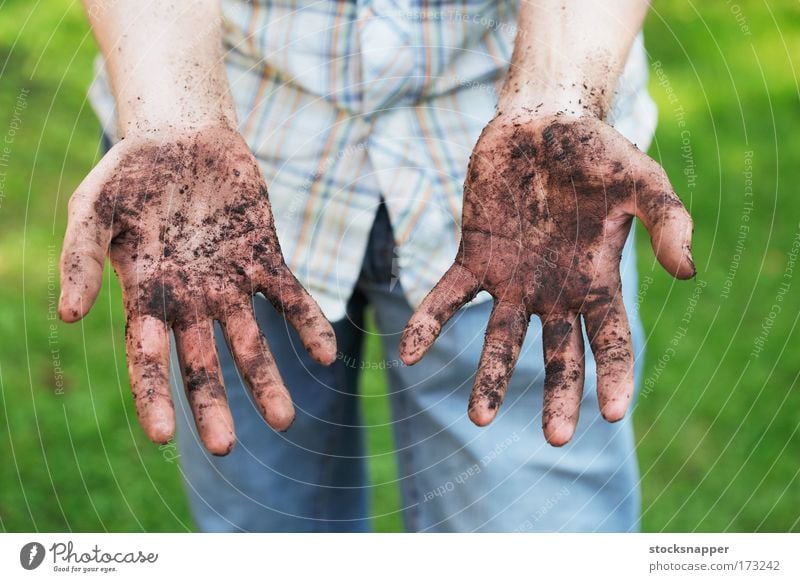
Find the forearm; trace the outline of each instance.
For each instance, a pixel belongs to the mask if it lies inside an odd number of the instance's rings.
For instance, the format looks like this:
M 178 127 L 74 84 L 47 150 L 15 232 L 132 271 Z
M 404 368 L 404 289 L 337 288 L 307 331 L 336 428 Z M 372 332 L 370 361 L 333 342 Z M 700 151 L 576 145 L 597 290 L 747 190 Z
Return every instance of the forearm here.
M 84 0 L 84 5 L 96 38 L 105 57 L 117 105 L 120 136 L 152 131 L 162 128 L 192 129 L 215 124 L 235 125 L 235 114 L 225 73 L 221 42 L 221 18 L 219 0 L 164 1 L 152 0 Z
M 509 71 L 498 101 L 498 112 L 526 112 L 538 115 L 565 113 L 575 115 L 592 115 L 604 119 L 608 112 L 615 88 L 632 44 L 641 27 L 649 5 L 648 0 L 522 0 L 518 18 L 518 31 Z

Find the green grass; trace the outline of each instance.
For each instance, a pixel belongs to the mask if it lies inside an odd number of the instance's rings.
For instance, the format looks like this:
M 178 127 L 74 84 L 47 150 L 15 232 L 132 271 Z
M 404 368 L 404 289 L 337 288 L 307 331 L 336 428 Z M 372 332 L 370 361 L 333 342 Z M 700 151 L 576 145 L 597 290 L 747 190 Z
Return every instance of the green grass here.
M 799 531 L 800 496 L 797 452 L 800 448 L 796 355 L 800 270 L 784 277 L 791 243 L 800 231 L 800 200 L 794 191 L 800 183 L 800 108 L 797 81 L 789 56 L 800 54 L 800 5 L 773 5 L 774 19 L 761 0 L 738 1 L 751 35 L 744 35 L 729 4 L 660 0 L 648 20 L 646 31 L 651 60 L 659 60 L 685 118 L 681 128 L 668 93 L 653 75 L 651 90 L 661 109 L 661 122 L 651 154 L 662 162 L 695 218 L 695 257 L 699 272 L 697 282 L 675 283 L 654 264 L 645 236 L 639 236 L 641 276 L 653 278 L 642 294 L 641 311 L 649 338 L 645 377 L 652 381 L 641 397 L 635 413 L 644 496 L 643 528 L 652 531 Z M 97 159 L 99 128 L 84 100 L 95 49 L 78 4 L 62 0 L 36 4 L 20 1 L 0 3 L 0 141 L 10 127 L 20 93 L 25 102 L 0 184 L 0 425 L 0 528 L 6 531 L 40 530 L 179 531 L 193 528 L 177 470 L 168 453 L 147 442 L 136 423 L 126 380 L 120 292 L 110 275 L 93 312 L 82 324 L 67 327 L 52 320 L 54 265 L 65 223 L 65 204 L 74 187 Z M 372 369 L 362 378 L 370 460 L 376 530 L 391 531 L 401 528 L 384 376 Z M 727 297 L 724 292 L 745 207 L 744 159 L 751 150 L 754 197 L 743 251 Z M 681 155 L 682 131 L 688 129 L 696 179 L 692 187 L 684 173 L 687 162 Z M 751 353 L 765 321 L 770 325 L 763 351 L 755 358 Z M 369 342 L 365 358 L 375 362 L 383 357 L 377 342 Z M 658 364 L 677 334 L 681 336 L 667 364 Z M 697 290 L 699 295 L 686 325 L 682 321 Z M 774 321 L 769 315 L 773 303 L 782 309 Z M 63 391 L 55 366 L 63 368 Z M 781 296 L 781 283 L 791 285 Z
M 732 11 L 725 3 L 697 3 L 699 15 L 689 3 L 677 1 L 659 2 L 648 23 L 647 38 L 653 60 L 660 60 L 675 94 L 672 104 L 664 87 L 653 79 L 652 92 L 659 104 L 661 121 L 652 155 L 661 160 L 695 219 L 694 253 L 698 268 L 697 283 L 675 283 L 653 266 L 645 236 L 639 237 L 641 275 L 655 279 L 640 309 L 649 335 L 646 376 L 658 381 L 640 401 L 635 416 L 644 489 L 643 524 L 648 531 L 799 530 L 800 502 L 798 471 L 800 400 L 797 391 L 796 354 L 800 280 L 796 269 L 791 279 L 784 276 L 792 241 L 800 233 L 799 204 L 791 189 L 800 179 L 800 143 L 795 136 L 800 121 L 797 80 L 788 58 L 800 49 L 799 6 L 774 8 L 778 28 L 762 2 L 739 2 L 751 35 L 744 35 Z M 781 308 L 759 356 L 750 356 L 763 323 L 776 302 Z M 681 155 L 682 131 L 688 130 L 697 179 L 692 186 L 685 175 L 686 161 Z M 727 297 L 725 290 L 737 250 L 737 236 L 742 225 L 750 228 Z M 659 362 L 682 327 L 688 329 L 659 377 Z M 752 152 L 752 197 L 745 197 L 747 152 Z M 695 289 L 701 292 L 687 325 L 681 323 Z M 676 105 L 685 110 L 685 127 L 679 127 Z M 790 283 L 790 290 L 778 300 L 781 283 Z M 746 222 L 746 201 L 753 202 Z

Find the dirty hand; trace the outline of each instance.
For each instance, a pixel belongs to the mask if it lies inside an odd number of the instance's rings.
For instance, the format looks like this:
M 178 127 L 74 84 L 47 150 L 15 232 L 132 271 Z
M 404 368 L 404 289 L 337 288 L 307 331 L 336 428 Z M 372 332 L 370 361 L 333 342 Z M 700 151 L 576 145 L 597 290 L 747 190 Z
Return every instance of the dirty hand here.
M 235 442 L 234 426 L 227 402 L 214 341 L 214 320 L 219 322 L 237 366 L 265 420 L 278 431 L 288 428 L 294 417 L 294 407 L 252 311 L 252 295 L 262 292 L 296 329 L 314 359 L 327 365 L 335 359 L 335 338 L 331 327 L 318 307 L 285 265 L 275 232 L 266 186 L 254 157 L 237 131 L 224 126 L 214 126 L 199 130 L 166 131 L 130 136 L 111 149 L 72 195 L 61 263 L 60 317 L 67 322 L 77 321 L 87 313 L 98 294 L 107 253 L 121 283 L 126 314 L 126 340 L 129 374 L 140 423 L 150 439 L 161 444 L 172 438 L 175 428 L 175 415 L 169 388 L 169 328 L 173 330 L 185 388 L 203 444 L 214 454 L 228 454 Z
M 691 255 L 692 220 L 673 190 L 663 169 L 603 121 L 591 116 L 499 116 L 486 127 L 473 152 L 465 185 L 461 244 L 454 264 L 429 294 L 406 326 L 401 345 L 401 357 L 408 365 L 419 361 L 455 312 L 483 289 L 495 299 L 469 404 L 469 416 L 479 427 L 491 423 L 501 405 L 532 314 L 542 319 L 545 368 L 543 428 L 546 439 L 555 446 L 569 442 L 576 428 L 584 380 L 584 346 L 581 328 L 582 319 L 596 360 L 598 400 L 604 418 L 612 422 L 623 418 L 633 393 L 633 358 L 630 332 L 622 300 L 619 267 L 621 252 L 635 215 L 649 231 L 654 251 L 661 265 L 676 278 L 685 279 L 696 274 Z

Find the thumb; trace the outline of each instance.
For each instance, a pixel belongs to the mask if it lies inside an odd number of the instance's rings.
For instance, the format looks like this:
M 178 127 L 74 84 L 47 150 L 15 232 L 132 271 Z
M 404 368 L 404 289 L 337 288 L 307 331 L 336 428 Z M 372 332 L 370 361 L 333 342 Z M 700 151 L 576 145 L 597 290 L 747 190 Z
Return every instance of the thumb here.
M 80 320 L 88 313 L 98 294 L 101 284 L 104 265 L 112 234 L 114 198 L 105 192 L 113 169 L 116 165 L 116 156 L 111 150 L 83 181 L 70 199 L 68 209 L 68 222 L 61 255 L 60 269 L 61 279 L 61 293 L 59 303 L 59 315 L 62 320 L 69 323 Z
M 646 180 L 634 180 L 634 194 L 635 214 L 649 232 L 654 253 L 660 263 L 670 274 L 679 279 L 689 279 L 697 273 L 691 253 L 693 222 L 691 217 L 679 198 L 673 190 L 663 169 L 654 161 L 648 158 L 649 163 L 657 167 L 658 179 Z

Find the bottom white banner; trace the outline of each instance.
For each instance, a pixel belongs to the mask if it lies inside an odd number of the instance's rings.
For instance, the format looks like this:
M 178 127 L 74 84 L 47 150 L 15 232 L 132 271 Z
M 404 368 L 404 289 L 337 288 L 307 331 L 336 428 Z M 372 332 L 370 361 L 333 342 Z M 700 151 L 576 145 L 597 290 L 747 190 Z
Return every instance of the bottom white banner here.
M 600 580 L 800 580 L 800 536 L 794 534 L 361 534 L 0 534 L 0 581 L 63 579 L 80 580 L 166 580 L 168 576 L 202 576 L 202 581 L 217 578 L 222 582 L 233 582 L 235 576 L 256 574 L 265 579 L 308 581 L 313 576 L 329 581 L 394 580 L 409 582 L 409 575 L 426 580 L 542 580 L 546 575 L 567 582 L 582 574 Z

